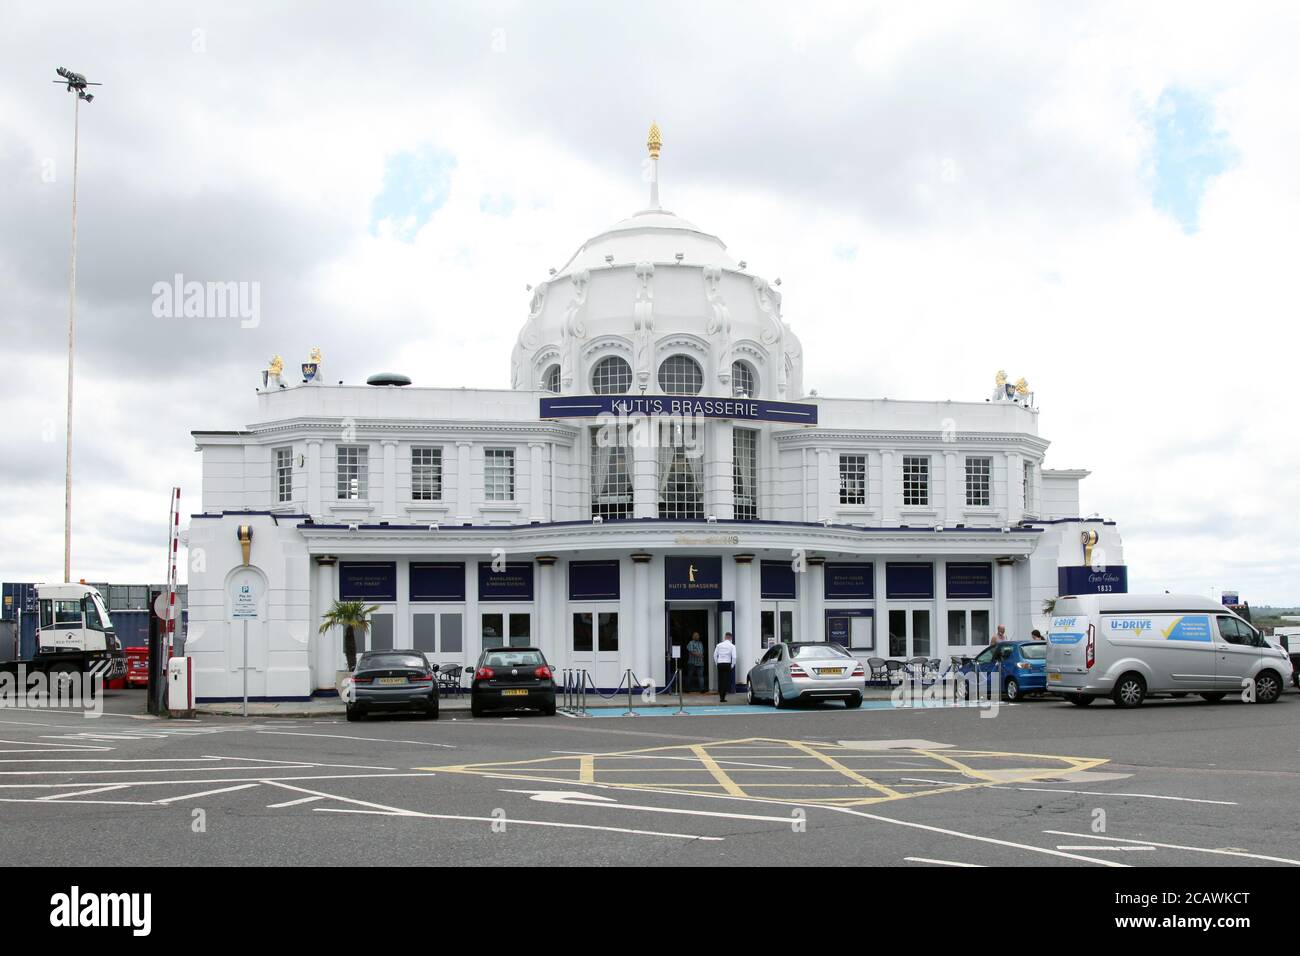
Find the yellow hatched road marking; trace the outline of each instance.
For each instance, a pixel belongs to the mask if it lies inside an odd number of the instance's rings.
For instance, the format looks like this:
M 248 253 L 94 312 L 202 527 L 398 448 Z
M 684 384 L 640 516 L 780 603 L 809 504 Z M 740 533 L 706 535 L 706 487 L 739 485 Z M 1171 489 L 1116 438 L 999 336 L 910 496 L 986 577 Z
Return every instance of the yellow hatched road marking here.
M 730 778 L 700 744 L 690 746 L 690 748 L 727 793 L 733 796 L 746 796 L 745 792 L 738 786 Z

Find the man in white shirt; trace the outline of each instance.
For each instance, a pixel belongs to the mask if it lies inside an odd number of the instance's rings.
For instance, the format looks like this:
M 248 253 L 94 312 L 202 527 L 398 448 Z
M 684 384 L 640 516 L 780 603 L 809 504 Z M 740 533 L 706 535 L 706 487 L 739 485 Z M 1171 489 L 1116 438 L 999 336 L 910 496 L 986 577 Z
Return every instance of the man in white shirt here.
M 727 693 L 731 687 L 732 673 L 736 660 L 736 651 L 731 632 L 727 632 L 715 647 L 714 653 L 720 701 L 725 703 Z

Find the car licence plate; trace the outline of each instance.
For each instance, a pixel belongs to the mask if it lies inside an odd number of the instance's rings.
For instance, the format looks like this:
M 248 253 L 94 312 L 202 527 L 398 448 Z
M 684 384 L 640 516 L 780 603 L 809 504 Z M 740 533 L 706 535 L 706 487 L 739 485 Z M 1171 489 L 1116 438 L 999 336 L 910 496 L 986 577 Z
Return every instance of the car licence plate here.
M 506 689 L 501 692 L 503 696 L 527 696 L 529 692 L 527 689 Z
M 843 674 L 845 668 L 839 667 L 841 668 L 822 668 L 817 671 L 819 675 L 837 676 Z
M 384 677 L 378 679 L 378 683 L 387 685 L 402 684 L 406 682 L 404 677 Z
M 1061 674 L 1058 672 L 1049 672 L 1048 679 L 1052 681 L 1061 681 Z

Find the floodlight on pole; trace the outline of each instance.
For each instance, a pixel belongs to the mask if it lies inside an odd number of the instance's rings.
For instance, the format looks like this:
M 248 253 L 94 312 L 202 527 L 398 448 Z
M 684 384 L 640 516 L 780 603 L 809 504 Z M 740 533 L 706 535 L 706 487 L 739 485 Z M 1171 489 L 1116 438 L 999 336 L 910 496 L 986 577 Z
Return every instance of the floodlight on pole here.
M 55 72 L 63 79 L 53 82 L 66 84 L 66 90 L 77 94 L 74 100 L 74 151 L 72 185 L 71 247 L 70 255 L 66 425 L 65 478 L 64 582 L 71 581 L 71 533 L 73 381 L 75 344 L 75 303 L 77 228 L 77 178 L 79 151 L 79 105 L 82 100 L 93 102 L 93 94 L 87 92 L 87 87 L 103 85 L 88 81 L 85 76 L 59 66 Z

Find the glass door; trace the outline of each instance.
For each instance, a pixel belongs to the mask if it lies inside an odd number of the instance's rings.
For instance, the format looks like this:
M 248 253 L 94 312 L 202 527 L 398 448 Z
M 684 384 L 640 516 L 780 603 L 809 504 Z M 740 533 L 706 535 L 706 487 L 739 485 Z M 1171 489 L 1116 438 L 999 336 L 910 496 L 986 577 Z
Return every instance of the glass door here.
M 918 657 L 932 658 L 933 652 L 932 609 L 930 605 L 903 604 L 890 606 L 888 610 L 888 654 L 890 658 L 907 659 Z
M 587 670 L 596 686 L 607 690 L 619 686 L 623 676 L 620 666 L 619 653 L 619 615 L 616 610 L 602 609 L 601 605 L 571 606 L 569 641 L 573 666 Z
M 760 628 L 761 648 L 765 650 L 778 642 L 789 643 L 795 640 L 795 603 L 791 601 L 763 601 L 760 610 Z
M 481 612 L 481 649 L 505 647 L 523 647 L 532 646 L 531 631 L 531 611 L 502 610 L 488 610 Z

